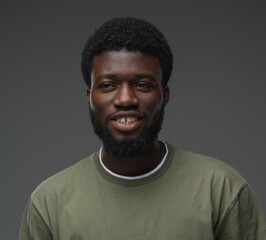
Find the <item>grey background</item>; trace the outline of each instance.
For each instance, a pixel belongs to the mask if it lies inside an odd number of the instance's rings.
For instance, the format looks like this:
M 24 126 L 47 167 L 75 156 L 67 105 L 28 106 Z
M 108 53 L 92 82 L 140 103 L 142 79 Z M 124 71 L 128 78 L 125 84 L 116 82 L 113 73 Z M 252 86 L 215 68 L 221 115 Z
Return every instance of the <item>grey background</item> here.
M 87 37 L 105 20 L 119 16 L 133 16 L 143 18 L 152 22 L 164 33 L 172 48 L 175 58 L 174 70 L 170 83 L 171 99 L 166 111 L 166 116 L 161 137 L 182 148 L 215 157 L 228 163 L 237 169 L 252 186 L 265 212 L 266 208 L 265 176 L 266 118 L 265 110 L 266 94 L 265 72 L 266 60 L 265 6 L 262 2 L 240 1 L 160 1 L 160 4 L 155 1 L 36 1 L 5 2 L 1 1 L 0 6 L 1 43 L 0 100 L 1 117 L 0 130 L 1 162 L 0 169 L 1 205 L 0 239 L 17 239 L 20 220 L 28 197 L 40 182 L 98 149 L 100 143 L 91 130 L 85 95 L 86 87 L 82 80 L 80 69 L 80 54 Z

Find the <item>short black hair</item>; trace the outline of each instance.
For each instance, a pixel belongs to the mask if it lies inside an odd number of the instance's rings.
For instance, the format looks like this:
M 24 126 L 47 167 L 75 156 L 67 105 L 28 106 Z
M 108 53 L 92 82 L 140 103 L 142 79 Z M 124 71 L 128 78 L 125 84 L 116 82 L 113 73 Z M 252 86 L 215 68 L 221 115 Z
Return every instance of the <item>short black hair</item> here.
M 89 86 L 91 85 L 91 79 L 92 63 L 94 56 L 95 56 L 108 51 L 118 51 L 124 49 L 131 51 L 139 51 L 143 53 L 149 54 L 159 59 L 162 71 L 162 86 L 166 86 L 171 75 L 173 62 L 173 56 L 167 41 L 161 32 L 152 24 L 144 20 L 131 17 L 127 17 L 125 18 L 115 18 L 106 22 L 99 28 L 93 34 L 86 43 L 82 53 L 82 58 L 81 67 L 85 83 Z

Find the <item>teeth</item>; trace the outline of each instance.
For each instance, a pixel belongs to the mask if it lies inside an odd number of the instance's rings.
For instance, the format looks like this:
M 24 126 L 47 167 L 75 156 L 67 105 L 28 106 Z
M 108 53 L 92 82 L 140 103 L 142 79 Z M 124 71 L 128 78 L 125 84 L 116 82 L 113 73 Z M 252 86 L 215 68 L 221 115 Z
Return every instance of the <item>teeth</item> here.
M 136 121 L 138 119 L 134 117 L 130 117 L 124 118 L 125 117 L 117 119 L 118 122 L 119 120 L 119 122 L 128 124 Z

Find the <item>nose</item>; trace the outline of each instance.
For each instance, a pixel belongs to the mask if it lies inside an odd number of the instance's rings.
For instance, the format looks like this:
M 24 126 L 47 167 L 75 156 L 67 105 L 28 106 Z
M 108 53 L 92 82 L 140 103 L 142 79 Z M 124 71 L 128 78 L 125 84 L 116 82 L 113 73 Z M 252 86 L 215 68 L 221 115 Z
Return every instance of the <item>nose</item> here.
M 134 92 L 134 88 L 133 90 L 128 84 L 124 84 L 122 85 L 121 85 L 117 92 L 117 93 L 113 102 L 113 104 L 117 107 L 128 107 L 137 106 L 139 103 L 139 101 Z

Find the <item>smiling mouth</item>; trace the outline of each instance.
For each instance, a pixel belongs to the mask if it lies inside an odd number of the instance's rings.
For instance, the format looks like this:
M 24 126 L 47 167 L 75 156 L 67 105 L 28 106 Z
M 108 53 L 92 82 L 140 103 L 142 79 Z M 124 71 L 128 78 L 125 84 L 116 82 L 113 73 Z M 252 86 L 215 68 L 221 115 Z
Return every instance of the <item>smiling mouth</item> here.
M 115 129 L 121 132 L 132 132 L 137 131 L 141 124 L 141 119 L 136 117 L 131 117 L 127 116 L 129 117 L 121 117 L 115 118 L 112 120 L 111 121 L 112 124 Z
M 118 118 L 114 121 L 116 121 L 123 124 L 130 124 L 136 122 L 138 119 L 134 117 L 120 117 L 122 118 Z

